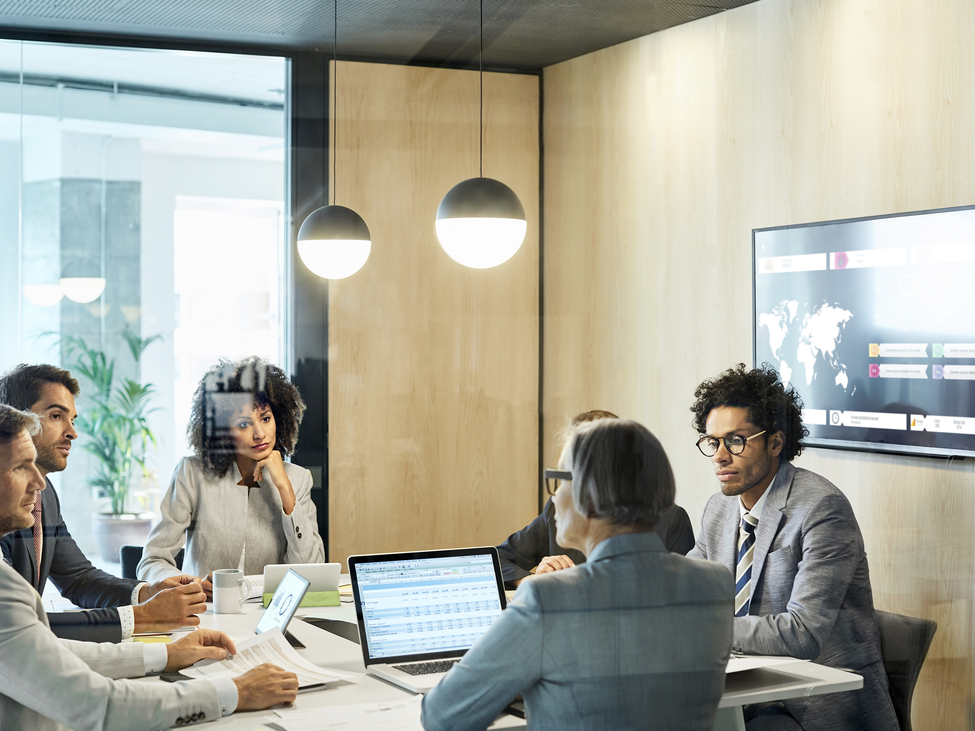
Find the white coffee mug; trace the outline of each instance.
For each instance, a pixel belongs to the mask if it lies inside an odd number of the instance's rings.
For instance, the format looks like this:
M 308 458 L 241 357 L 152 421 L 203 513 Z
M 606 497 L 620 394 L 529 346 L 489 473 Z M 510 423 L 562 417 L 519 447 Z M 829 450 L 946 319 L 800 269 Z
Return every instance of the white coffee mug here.
M 246 583 L 241 569 L 220 569 L 213 571 L 212 576 L 213 590 L 212 588 L 214 613 L 242 613 Z

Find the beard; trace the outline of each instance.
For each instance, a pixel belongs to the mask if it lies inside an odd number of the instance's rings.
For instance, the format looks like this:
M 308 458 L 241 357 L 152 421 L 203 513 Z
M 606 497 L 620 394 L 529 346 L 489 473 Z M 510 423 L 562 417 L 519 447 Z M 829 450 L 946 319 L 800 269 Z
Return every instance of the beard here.
M 729 483 L 721 483 L 722 493 L 727 496 L 739 496 L 749 491 L 767 477 L 773 466 L 773 457 L 766 452 L 761 461 L 752 462 L 738 474 L 738 479 Z
M 35 462 L 38 467 L 48 473 L 62 471 L 66 468 L 67 462 L 67 456 L 58 451 L 59 447 L 67 446 L 63 443 L 58 444 L 52 444 L 41 447 L 35 444 L 37 448 L 37 456 Z
M 0 516 L 0 536 L 22 529 L 31 528 L 34 524 L 34 517 L 32 512 L 22 513 L 23 512 L 5 516 Z M 40 494 L 38 491 L 35 500 L 40 500 Z

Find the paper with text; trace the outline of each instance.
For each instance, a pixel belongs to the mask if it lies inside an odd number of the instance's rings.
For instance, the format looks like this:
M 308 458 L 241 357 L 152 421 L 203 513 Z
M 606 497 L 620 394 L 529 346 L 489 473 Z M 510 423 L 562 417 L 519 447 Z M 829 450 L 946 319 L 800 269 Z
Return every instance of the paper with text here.
M 349 678 L 350 675 L 320 668 L 307 661 L 292 648 L 278 628 L 274 629 L 240 642 L 235 643 L 238 650 L 237 654 L 222 661 L 204 660 L 182 671 L 185 675 L 204 678 L 221 677 L 236 677 L 265 663 L 271 663 L 296 674 L 301 688 Z

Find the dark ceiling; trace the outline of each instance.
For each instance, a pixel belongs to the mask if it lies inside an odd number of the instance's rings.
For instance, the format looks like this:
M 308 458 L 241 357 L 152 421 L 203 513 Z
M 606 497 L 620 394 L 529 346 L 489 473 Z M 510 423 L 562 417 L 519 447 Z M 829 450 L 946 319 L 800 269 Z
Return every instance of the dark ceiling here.
M 332 53 L 333 0 L 0 0 L 0 37 L 103 41 L 125 36 L 170 45 L 174 42 L 199 47 L 205 42 L 228 46 L 281 51 L 315 50 Z M 703 3 L 663 0 L 484 0 L 484 68 L 532 71 L 612 45 L 747 4 L 755 0 L 707 0 Z M 339 58 L 464 67 L 477 62 L 479 2 L 472 0 L 338 0 Z

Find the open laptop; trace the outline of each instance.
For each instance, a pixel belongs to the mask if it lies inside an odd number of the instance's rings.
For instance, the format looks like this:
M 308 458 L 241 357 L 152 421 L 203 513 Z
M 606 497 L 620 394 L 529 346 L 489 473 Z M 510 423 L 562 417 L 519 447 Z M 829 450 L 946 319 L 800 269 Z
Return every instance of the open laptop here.
M 361 647 L 367 672 L 416 693 L 429 691 L 496 620 L 506 605 L 502 576 L 497 551 L 494 546 L 349 557 L 349 564 Z
M 303 649 L 303 644 L 289 632 L 287 628 L 310 585 L 309 580 L 301 576 L 294 569 L 289 569 L 278 583 L 273 596 L 255 628 L 255 634 L 260 634 L 273 628 L 278 627 L 292 646 Z

